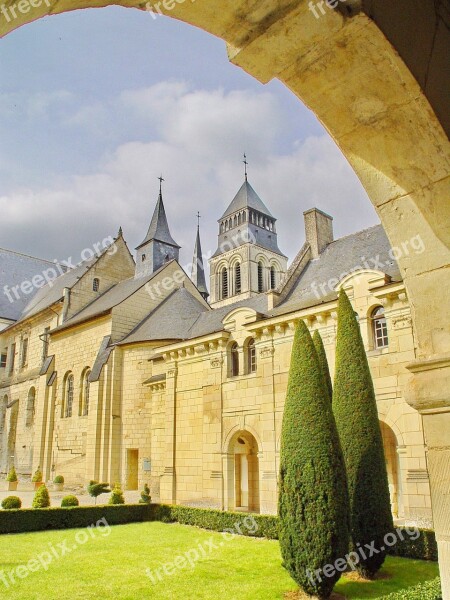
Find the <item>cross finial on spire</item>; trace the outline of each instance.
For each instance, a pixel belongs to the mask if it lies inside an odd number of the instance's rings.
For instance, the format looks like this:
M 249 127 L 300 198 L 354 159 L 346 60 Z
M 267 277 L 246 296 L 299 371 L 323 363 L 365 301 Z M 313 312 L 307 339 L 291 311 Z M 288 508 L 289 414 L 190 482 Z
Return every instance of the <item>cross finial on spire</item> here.
M 200 225 L 200 220 L 201 216 L 199 211 L 197 214 L 198 226 L 198 230 Z
M 162 175 L 161 173 L 161 176 L 157 178 L 160 182 L 160 195 L 162 195 L 162 184 L 165 180 Z
M 246 153 L 244 153 L 244 160 L 243 162 L 245 166 L 245 179 L 247 182 L 248 178 L 248 172 L 247 168 L 249 163 L 248 164 Z

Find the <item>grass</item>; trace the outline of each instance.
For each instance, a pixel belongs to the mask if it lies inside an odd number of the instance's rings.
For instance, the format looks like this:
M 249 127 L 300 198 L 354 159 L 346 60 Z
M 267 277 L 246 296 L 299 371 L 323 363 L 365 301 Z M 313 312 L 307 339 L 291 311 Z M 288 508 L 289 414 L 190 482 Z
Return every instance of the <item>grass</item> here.
M 222 534 L 176 524 L 144 523 L 119 526 L 108 529 L 92 530 L 92 536 L 85 530 L 65 530 L 0 536 L 0 596 L 13 600 L 37 600 L 58 598 L 58 600 L 95 600 L 103 598 L 115 598 L 119 600 L 137 600 L 143 598 L 167 599 L 232 600 L 282 600 L 284 593 L 296 589 L 296 585 L 282 567 L 278 542 L 239 536 L 230 541 L 223 538 Z M 383 579 L 369 584 L 341 580 L 336 590 L 352 599 L 373 598 L 436 577 L 438 570 L 436 564 L 389 557 L 384 570 L 395 575 L 395 580 Z M 15 574 L 16 582 L 7 589 L 1 580 L 19 567 L 40 556 L 48 560 L 53 551 L 61 557 L 54 558 L 46 570 L 40 568 L 21 579 Z M 194 568 L 175 569 L 173 573 L 159 581 L 155 570 L 194 549 L 200 554 Z M 146 574 L 146 568 L 153 572 L 155 585 Z M 30 568 L 37 568 L 41 563 L 31 561 Z M 60 556 L 64 548 L 70 549 L 70 553 Z M 28 573 L 19 569 L 19 574 Z

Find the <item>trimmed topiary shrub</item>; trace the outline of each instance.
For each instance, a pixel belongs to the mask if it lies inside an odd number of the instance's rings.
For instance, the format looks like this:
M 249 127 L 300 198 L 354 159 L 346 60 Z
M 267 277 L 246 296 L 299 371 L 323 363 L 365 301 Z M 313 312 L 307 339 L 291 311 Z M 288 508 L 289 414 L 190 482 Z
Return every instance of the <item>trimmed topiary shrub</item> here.
M 77 497 L 73 495 L 67 495 L 62 499 L 61 503 L 61 507 L 75 507 L 79 506 L 79 501 Z
M 146 504 L 150 504 L 151 502 L 150 489 L 147 483 L 146 485 L 145 483 L 143 491 L 141 493 L 141 497 L 139 501 L 139 503 Z
M 64 484 L 64 477 L 60 475 L 59 475 L 54 478 L 53 483 L 59 485 Z
M 329 394 L 330 402 L 332 401 L 333 390 L 332 386 L 332 382 L 330 374 L 329 367 L 323 342 L 322 338 L 318 330 L 314 331 L 313 339 L 314 345 L 316 349 L 320 367 L 325 380 L 325 384 Z
M 381 598 L 380 600 L 442 600 L 442 595 L 440 578 L 438 577 L 435 579 L 427 582 L 421 583 L 416 586 L 397 592 L 392 593 Z
M 313 341 L 305 323 L 300 320 L 294 338 L 287 394 L 284 410 L 281 441 L 279 495 L 279 513 L 280 523 L 279 536 L 283 565 L 291 576 L 306 593 L 327 599 L 341 574 L 336 570 L 328 577 L 315 577 L 314 572 L 334 563 L 348 553 L 349 539 L 349 506 L 344 461 L 329 398 Z
M 125 504 L 125 500 L 124 497 L 123 492 L 119 483 L 116 483 L 113 488 L 109 502 L 110 505 L 116 505 Z
M 34 474 L 32 478 L 32 482 L 34 483 L 38 483 L 42 482 L 43 478 L 43 475 L 40 469 L 40 467 L 38 467 Z
M 111 490 L 108 483 L 99 483 L 93 480 L 92 479 L 87 487 L 87 490 L 90 496 L 95 498 L 95 505 L 97 502 L 97 497 L 102 494 L 111 492 Z
M 42 484 L 37 490 L 34 496 L 32 504 L 32 508 L 37 509 L 46 508 L 50 507 L 50 498 L 48 490 L 45 484 Z
M 2 502 L 1 503 L 1 507 L 6 510 L 16 509 L 20 509 L 22 505 L 22 503 L 19 497 L 15 496 L 9 496 L 5 498 L 4 498 Z
M 359 326 L 350 302 L 344 290 L 339 295 L 335 382 L 334 386 L 333 407 L 347 471 L 350 506 L 352 549 L 370 544 L 377 549 L 378 553 L 367 552 L 366 559 L 362 554 L 357 569 L 365 577 L 372 578 L 381 567 L 387 553 L 384 542 L 384 536 L 393 530 L 393 525 L 384 452 L 373 384 Z
M 14 466 L 12 466 L 9 471 L 6 478 L 6 481 L 11 483 L 16 482 L 18 481 L 17 474 Z

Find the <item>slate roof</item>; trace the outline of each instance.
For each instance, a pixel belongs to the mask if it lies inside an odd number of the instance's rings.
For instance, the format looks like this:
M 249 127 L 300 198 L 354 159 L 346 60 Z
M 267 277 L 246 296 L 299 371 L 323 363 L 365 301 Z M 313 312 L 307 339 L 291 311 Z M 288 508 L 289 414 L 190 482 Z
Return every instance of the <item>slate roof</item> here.
M 371 268 L 384 271 L 395 282 L 401 281 L 401 275 L 397 263 L 389 257 L 390 244 L 381 224 L 365 230 L 339 239 L 331 243 L 318 258 L 310 262 L 297 280 L 286 299 L 274 309 L 269 312 L 267 294 L 262 294 L 218 308 L 209 310 L 192 296 L 186 289 L 177 290 L 126 338 L 119 343 L 166 340 L 188 340 L 223 331 L 223 319 L 234 309 L 244 307 L 254 309 L 263 319 L 285 314 L 337 299 L 337 295 L 334 290 L 335 282 L 328 283 L 333 279 L 341 279 L 361 264 L 363 269 Z M 324 294 L 319 297 L 313 292 L 323 283 L 327 285 Z M 374 265 L 371 259 L 377 262 L 378 266 Z M 383 270 L 379 267 L 383 262 Z M 317 284 L 315 289 L 313 283 Z
M 9 250 L 0 248 L 0 317 L 13 321 L 17 321 L 21 316 L 25 308 L 35 296 L 39 289 L 34 286 L 30 294 L 25 294 L 20 290 L 18 290 L 19 299 L 12 293 L 11 295 L 13 302 L 10 301 L 4 291 L 6 285 L 10 289 L 27 281 L 31 282 L 34 276 L 41 275 L 45 270 L 55 266 L 54 262 L 48 261 Z
M 363 269 L 370 268 L 383 271 L 395 282 L 400 282 L 402 278 L 397 263 L 389 255 L 391 245 L 381 225 L 377 225 L 363 231 L 340 238 L 328 245 L 318 258 L 310 261 L 284 301 L 270 312 L 270 316 L 275 316 L 316 305 L 336 299 L 338 294 L 334 291 L 335 283 L 333 279 L 341 280 L 348 274 L 359 267 Z
M 202 313 L 211 311 L 184 288 L 179 288 L 171 293 L 133 332 L 124 339 L 121 343 L 130 343 L 146 341 L 169 340 L 183 340 L 191 337 L 189 332 Z
M 171 236 L 165 211 L 162 195 L 161 191 L 158 198 L 158 199 L 152 218 L 147 234 L 144 240 L 137 248 L 138 249 L 149 242 L 153 240 L 159 241 L 177 248 L 181 248 L 180 247 Z
M 125 280 L 111 287 L 76 314 L 52 331 L 59 331 L 66 328 L 88 320 L 94 317 L 109 313 L 110 310 L 132 295 L 145 285 L 162 270 L 173 261 L 169 261 L 158 270 L 148 276 L 137 278 L 133 277 Z
M 230 215 L 245 208 L 251 208 L 272 218 L 273 217 L 268 209 L 253 188 L 250 183 L 246 180 L 243 184 L 233 200 L 225 211 L 220 220 L 221 220 Z

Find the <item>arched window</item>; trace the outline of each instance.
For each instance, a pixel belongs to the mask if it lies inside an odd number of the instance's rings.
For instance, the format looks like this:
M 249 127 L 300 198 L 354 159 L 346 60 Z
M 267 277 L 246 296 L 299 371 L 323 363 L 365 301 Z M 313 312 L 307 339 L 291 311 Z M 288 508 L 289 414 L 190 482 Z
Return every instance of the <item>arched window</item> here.
M 26 412 L 26 427 L 30 427 L 34 424 L 35 410 L 35 399 L 36 391 L 34 387 L 31 387 L 28 393 Z
M 247 373 L 255 373 L 256 371 L 257 364 L 256 351 L 255 342 L 253 338 L 248 341 L 247 348 Z
M 234 219 L 234 226 L 237 226 L 238 222 L 237 216 L 235 214 Z
M 379 306 L 372 313 L 371 317 L 372 321 L 372 332 L 375 349 L 383 348 L 388 346 L 388 339 L 387 324 L 385 315 L 383 307 Z
M 238 218 L 238 225 L 242 224 L 241 223 L 241 213 L 239 213 Z
M 264 291 L 264 279 L 263 277 L 264 273 L 263 266 L 261 262 L 259 262 L 258 265 L 258 292 L 261 293 Z
M 241 267 L 240 263 L 237 263 L 235 267 L 235 294 L 240 294 L 242 290 L 241 279 Z
M 239 375 L 239 354 L 238 345 L 237 343 L 233 343 L 230 350 L 231 362 L 231 366 L 230 373 L 232 377 L 235 377 Z
M 72 415 L 73 406 L 74 388 L 74 378 L 72 374 L 69 374 L 66 378 L 64 390 L 63 415 L 62 416 L 69 419 Z
M 141 258 L 141 262 L 145 262 L 146 258 L 146 254 L 142 254 Z
M 271 266 L 270 271 L 270 286 L 271 290 L 274 290 L 276 287 L 276 273 L 275 266 Z
M 88 368 L 85 372 L 82 383 L 82 391 L 81 414 L 83 416 L 87 416 L 89 412 L 90 387 L 89 377 L 91 372 Z
M 224 267 L 221 272 L 221 298 L 224 299 L 228 298 L 229 293 L 228 284 L 228 271 L 226 267 Z
M 98 292 L 100 287 L 100 282 L 99 278 L 94 278 L 93 281 L 93 290 L 94 292 Z M 144 256 L 144 261 L 145 259 L 145 254 Z

